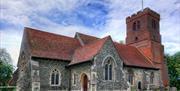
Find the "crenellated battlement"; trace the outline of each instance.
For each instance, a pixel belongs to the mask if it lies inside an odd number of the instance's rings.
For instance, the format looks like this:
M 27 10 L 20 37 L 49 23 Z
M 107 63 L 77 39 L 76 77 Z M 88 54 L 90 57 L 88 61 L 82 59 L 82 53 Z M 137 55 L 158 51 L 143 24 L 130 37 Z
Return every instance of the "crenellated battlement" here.
M 143 15 L 149 14 L 150 15 L 157 18 L 158 19 L 160 19 L 160 15 L 156 12 L 147 7 L 148 8 L 143 9 L 142 11 L 138 11 L 137 13 L 132 14 L 132 15 L 127 17 L 126 20 L 126 22 L 130 22 L 130 21 Z

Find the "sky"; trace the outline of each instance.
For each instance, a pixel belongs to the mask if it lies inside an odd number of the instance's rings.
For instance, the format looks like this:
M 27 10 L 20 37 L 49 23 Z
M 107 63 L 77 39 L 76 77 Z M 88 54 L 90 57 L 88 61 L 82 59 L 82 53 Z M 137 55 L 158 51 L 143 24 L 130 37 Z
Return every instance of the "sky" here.
M 23 32 L 24 27 L 29 27 L 63 35 L 69 36 L 73 37 L 76 32 L 84 33 L 102 38 L 110 34 L 114 41 L 118 41 L 122 40 L 125 41 L 126 33 L 126 23 L 125 21 L 126 17 L 131 15 L 142 9 L 142 0 L 0 0 L 0 48 L 5 48 L 10 54 L 13 60 L 13 65 L 15 66 L 17 65 Z M 144 0 L 143 7 L 148 7 L 157 12 L 161 15 L 160 27 L 160 31 L 162 38 L 162 43 L 164 46 L 166 54 L 173 54 L 180 50 L 180 0 Z

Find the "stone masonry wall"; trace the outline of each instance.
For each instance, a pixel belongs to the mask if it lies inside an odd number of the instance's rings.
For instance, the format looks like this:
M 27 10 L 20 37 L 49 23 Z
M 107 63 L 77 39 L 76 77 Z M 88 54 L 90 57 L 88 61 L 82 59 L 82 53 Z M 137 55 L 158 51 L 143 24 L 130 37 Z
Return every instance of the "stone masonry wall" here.
M 95 69 L 94 67 L 93 71 L 96 72 L 97 76 L 96 83 L 97 91 L 101 90 L 105 90 L 107 91 L 107 90 L 111 91 L 116 90 L 123 90 L 129 87 L 128 86 L 126 79 L 125 80 L 125 76 L 124 73 L 122 69 L 123 67 L 123 63 L 118 54 L 111 40 L 107 40 L 103 47 L 99 53 L 99 54 L 95 56 L 95 62 L 94 60 Z M 105 69 L 103 65 L 103 61 L 108 57 L 112 57 L 114 59 L 115 63 L 116 66 L 114 71 L 115 71 L 114 77 L 115 79 L 111 81 L 106 81 L 104 75 L 105 74 L 104 71 Z
M 39 77 L 33 78 L 32 79 L 33 82 L 40 82 L 40 91 L 58 90 L 68 90 L 69 86 L 70 82 L 69 84 L 70 73 L 69 70 L 64 66 L 67 66 L 69 62 L 65 61 L 58 60 L 54 60 L 40 59 L 33 59 L 33 61 L 37 61 L 35 62 L 39 64 L 39 67 L 32 65 L 32 73 L 35 69 L 35 71 L 39 71 Z M 60 86 L 51 86 L 50 83 L 50 74 L 53 69 L 56 69 L 60 71 Z
M 81 78 L 82 74 L 86 74 L 88 77 L 88 88 L 89 90 L 87 91 L 90 91 L 90 83 L 91 75 L 90 77 L 91 71 L 91 63 L 89 62 L 85 62 L 87 63 L 83 63 L 75 65 L 70 67 L 71 71 L 71 89 L 72 91 L 76 90 L 80 91 L 82 88 L 81 89 L 82 85 Z M 76 80 L 76 84 L 73 84 L 73 76 L 72 78 L 73 74 L 76 74 L 77 76 Z
M 138 88 L 138 82 L 141 82 L 142 84 L 142 88 L 147 89 L 149 83 L 150 86 L 151 84 L 151 88 L 159 88 L 160 84 L 160 75 L 159 70 L 148 69 L 136 68 L 128 67 L 124 67 L 124 70 L 126 74 L 126 79 L 128 79 L 128 70 L 131 69 L 132 70 L 134 75 L 133 84 L 130 86 L 136 89 Z M 154 74 L 153 84 L 150 83 L 150 80 L 151 72 L 155 73 Z M 147 77 L 144 77 L 145 76 Z M 145 78 L 147 79 L 144 79 Z

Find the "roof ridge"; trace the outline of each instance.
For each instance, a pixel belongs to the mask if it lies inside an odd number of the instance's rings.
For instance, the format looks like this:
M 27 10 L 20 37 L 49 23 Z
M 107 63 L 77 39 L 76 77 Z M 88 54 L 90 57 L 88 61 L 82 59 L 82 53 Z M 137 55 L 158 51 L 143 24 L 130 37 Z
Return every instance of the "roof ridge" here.
M 88 46 L 89 46 L 100 41 L 101 40 L 105 39 L 104 43 L 110 36 L 106 36 L 106 37 L 93 41 L 90 43 L 83 46 L 80 46 L 74 50 L 76 51 L 76 49 L 82 48 Z
M 101 39 L 97 39 L 99 40 L 93 41 L 93 42 L 83 46 L 81 46 L 75 49 L 74 54 L 73 54 L 71 63 L 68 65 L 71 65 L 84 62 L 84 61 L 91 60 L 94 56 L 98 54 L 105 42 L 109 39 L 110 39 L 110 36 L 107 36 Z M 93 45 L 101 42 L 102 41 L 103 41 L 99 47 L 93 55 L 90 55 L 92 56 L 88 59 L 82 60 L 80 62 L 76 62 L 76 60 L 74 60 L 75 55 L 78 50 L 79 52 L 79 49 L 83 48 L 82 49 Z M 74 63 L 73 64 L 73 62 L 74 62 Z
M 64 37 L 73 39 L 78 40 L 72 37 L 59 34 L 58 34 L 51 32 L 41 30 L 33 28 L 27 27 L 25 27 L 24 30 L 27 31 L 28 34 L 30 31 L 35 31 L 40 33 L 44 33 L 50 35 L 52 35 L 58 37 Z
M 78 34 L 90 37 L 95 37 L 93 38 L 102 39 L 95 36 L 90 35 L 78 32 L 77 31 L 75 35 Z

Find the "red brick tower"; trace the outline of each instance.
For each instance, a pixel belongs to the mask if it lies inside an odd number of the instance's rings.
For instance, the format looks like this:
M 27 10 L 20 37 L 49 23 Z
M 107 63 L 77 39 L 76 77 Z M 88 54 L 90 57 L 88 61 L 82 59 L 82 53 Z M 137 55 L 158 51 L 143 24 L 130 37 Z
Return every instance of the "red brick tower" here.
M 152 61 L 153 64 L 157 67 L 161 69 L 161 73 L 161 75 L 166 74 L 167 76 L 167 72 L 162 72 L 165 68 L 164 67 L 164 48 L 162 44 L 161 43 L 160 26 L 159 28 L 160 15 L 154 11 L 148 8 L 146 8 L 142 11 L 137 12 L 137 14 L 133 14 L 133 15 L 126 18 L 127 29 L 126 44 L 129 45 L 134 46 L 140 50 L 148 59 Z M 161 77 L 163 78 L 168 80 L 167 77 Z M 164 85 L 166 85 L 168 84 L 165 84 L 163 81 Z M 168 83 L 168 81 L 165 82 Z
M 126 43 L 127 45 L 131 45 L 136 47 L 147 57 L 155 63 L 161 63 L 163 59 L 163 49 L 164 49 L 162 44 L 161 43 L 161 36 L 159 31 L 159 27 L 160 15 L 157 13 L 153 11 L 148 8 L 147 8 L 142 11 L 140 11 L 136 14 L 134 14 L 130 17 L 127 17 L 126 21 L 127 27 L 127 32 Z

